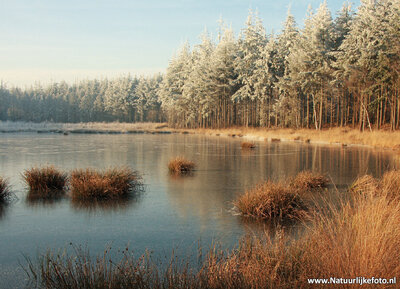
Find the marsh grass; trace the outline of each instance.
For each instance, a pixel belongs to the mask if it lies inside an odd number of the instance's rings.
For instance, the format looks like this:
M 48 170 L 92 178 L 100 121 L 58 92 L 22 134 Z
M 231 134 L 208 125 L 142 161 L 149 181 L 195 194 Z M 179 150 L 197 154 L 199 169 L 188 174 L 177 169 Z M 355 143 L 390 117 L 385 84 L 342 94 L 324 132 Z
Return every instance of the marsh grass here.
M 65 192 L 64 190 L 67 184 L 68 177 L 67 173 L 63 172 L 59 170 L 53 166 L 35 167 L 24 171 L 23 178 L 29 189 L 29 194 L 34 197 L 51 197 L 62 194 Z
M 400 267 L 400 203 L 393 201 L 392 197 L 383 192 L 379 194 L 353 194 L 349 200 L 343 201 L 337 206 L 328 205 L 317 213 L 308 221 L 303 234 L 296 238 L 286 235 L 283 230 L 277 229 L 273 235 L 244 237 L 235 248 L 227 251 L 222 250 L 217 246 L 212 246 L 204 255 L 198 269 L 193 269 L 183 260 L 173 255 L 170 263 L 163 267 L 153 260 L 147 252 L 137 258 L 125 248 L 116 262 L 111 258 L 108 250 L 95 258 L 91 258 L 89 252 L 78 248 L 71 255 L 50 251 L 43 255 L 35 262 L 28 260 L 26 269 L 33 288 L 109 288 L 221 288 L 318 288 L 307 283 L 309 278 L 354 278 L 358 276 L 388 278 L 399 277 Z M 343 288 L 352 288 L 356 285 L 342 284 L 334 287 Z M 378 288 L 396 288 L 396 284 L 385 284 Z M 368 189 L 369 180 L 358 182 Z
M 396 170 L 392 170 L 384 173 L 381 179 L 377 179 L 369 175 L 366 175 L 359 178 L 350 186 L 349 191 L 358 195 L 384 195 L 392 199 L 400 199 L 400 171 Z
M 10 187 L 7 180 L 1 177 L 0 178 L 0 204 L 2 204 L 4 203 L 10 198 L 11 194 Z
M 280 221 L 291 220 L 296 220 L 304 218 L 307 214 L 307 207 L 300 196 L 286 185 L 279 183 L 275 183 L 271 181 L 266 182 L 258 185 L 241 196 L 233 203 L 242 215 L 257 218 Z
M 127 167 L 116 167 L 101 171 L 89 168 L 87 169 L 77 169 L 72 171 L 70 179 L 71 195 L 73 199 L 113 199 L 125 197 L 130 193 L 141 189 L 142 180 L 138 173 Z
M 320 173 L 316 172 L 308 171 L 303 171 L 299 173 L 290 181 L 290 186 L 296 189 L 303 190 L 307 190 L 319 188 L 325 188 L 329 182 L 328 178 L 324 175 Z
M 241 148 L 244 149 L 253 149 L 257 146 L 253 143 L 249 142 L 242 142 L 241 144 Z
M 168 168 L 170 173 L 172 174 L 179 175 L 187 174 L 191 172 L 192 172 L 195 167 L 195 163 L 182 157 L 177 157 L 173 159 L 168 163 Z

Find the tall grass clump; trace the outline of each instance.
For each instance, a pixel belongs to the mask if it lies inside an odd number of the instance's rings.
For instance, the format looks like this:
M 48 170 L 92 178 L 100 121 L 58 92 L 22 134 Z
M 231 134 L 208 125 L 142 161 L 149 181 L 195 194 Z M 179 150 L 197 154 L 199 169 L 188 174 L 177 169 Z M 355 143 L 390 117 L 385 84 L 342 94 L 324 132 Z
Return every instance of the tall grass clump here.
M 373 277 L 388 278 L 399 277 L 400 267 L 400 203 L 391 201 L 387 195 L 377 195 L 365 194 L 363 195 L 355 195 L 351 201 L 345 203 L 338 209 L 334 209 L 328 214 L 322 214 L 316 217 L 313 225 L 301 241 L 304 252 L 301 260 L 302 268 L 302 281 L 306 284 L 308 278 L 327 278 L 331 277 L 344 278 L 353 278 L 361 276 L 369 278 Z M 385 289 L 385 284 L 379 286 Z M 394 288 L 387 285 L 386 287 Z
M 396 170 L 392 170 L 384 173 L 381 179 L 377 179 L 369 175 L 367 175 L 360 177 L 352 184 L 350 188 L 350 192 L 355 193 L 359 195 L 384 195 L 392 199 L 396 199 L 400 198 L 400 171 Z
M 78 169 L 71 172 L 70 180 L 71 192 L 73 199 L 112 199 L 126 196 L 131 192 L 139 188 L 141 184 L 141 178 L 138 173 L 127 167 L 122 167 L 120 168 L 111 168 L 103 171 L 99 171 L 94 169 Z
M 8 183 L 7 180 L 1 177 L 0 178 L 0 204 L 1 204 L 7 201 L 11 194 L 10 188 Z
M 28 185 L 30 194 L 35 195 L 42 197 L 50 197 L 55 194 L 59 194 L 63 192 L 66 186 L 68 177 L 67 173 L 65 173 L 57 169 L 53 166 L 35 167 L 24 171 L 23 178 L 27 185 Z
M 326 177 L 326 176 L 322 174 L 317 172 L 307 171 L 303 171 L 299 173 L 291 180 L 290 185 L 291 187 L 302 190 L 306 190 L 326 187 L 329 181 Z
M 192 172 L 195 166 L 194 162 L 191 161 L 186 159 L 183 157 L 177 157 L 173 159 L 168 163 L 168 168 L 171 174 L 186 174 Z
M 299 195 L 288 187 L 282 184 L 269 181 L 258 185 L 241 196 L 234 202 L 235 207 L 239 210 L 242 215 L 247 216 L 272 220 L 291 220 L 300 219 L 306 215 L 307 207 Z
M 244 149 L 254 149 L 256 147 L 254 143 L 248 142 L 242 142 L 241 144 L 241 148 Z

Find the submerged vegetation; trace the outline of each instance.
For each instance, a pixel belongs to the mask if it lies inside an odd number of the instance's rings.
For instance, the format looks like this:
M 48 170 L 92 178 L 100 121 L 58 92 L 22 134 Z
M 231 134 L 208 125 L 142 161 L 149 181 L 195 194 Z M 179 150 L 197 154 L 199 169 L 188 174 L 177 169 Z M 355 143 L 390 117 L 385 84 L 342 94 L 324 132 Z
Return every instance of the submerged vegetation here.
M 168 163 L 168 168 L 170 173 L 178 175 L 181 174 L 186 174 L 191 173 L 195 166 L 195 163 L 182 157 L 177 157 L 173 159 Z
M 63 172 L 59 170 L 53 166 L 35 167 L 25 170 L 23 174 L 23 178 L 29 189 L 29 193 L 36 196 L 41 197 L 49 197 L 53 196 L 57 194 L 63 193 L 67 183 L 68 177 L 67 173 Z
M 123 167 L 119 168 L 111 168 L 103 171 L 99 171 L 94 169 L 78 169 L 71 172 L 70 182 L 72 199 L 113 199 L 127 196 L 129 193 L 139 189 L 141 182 L 141 178 L 138 173 L 127 167 Z
M 394 200 L 384 190 L 379 194 L 354 194 L 350 200 L 343 201 L 340 206 L 329 206 L 328 210 L 320 210 L 310 219 L 304 232 L 297 238 L 289 238 L 281 228 L 272 236 L 244 238 L 237 247 L 227 252 L 214 247 L 209 250 L 198 270 L 190 269 L 188 264 L 174 256 L 169 264 L 163 267 L 152 259 L 148 253 L 136 258 L 128 249 L 124 250 L 122 259 L 118 262 L 111 261 L 109 250 L 93 259 L 87 251 L 77 248 L 72 255 L 58 253 L 49 251 L 34 262 L 28 260 L 27 270 L 32 285 L 37 288 L 213 288 L 311 288 L 315 286 L 308 283 L 309 278 L 328 278 L 332 276 L 339 278 L 354 278 L 361 276 L 387 278 L 388 284 L 380 285 L 384 288 L 395 288 L 391 278 L 397 277 L 400 270 L 400 204 Z M 391 187 L 396 181 L 392 178 L 380 183 Z M 371 189 L 365 184 L 363 190 L 375 190 L 375 185 Z M 271 184 L 268 188 L 275 185 L 278 189 L 279 184 Z M 367 183 L 358 179 L 356 183 Z
M 0 177 L 0 205 L 4 203 L 10 197 L 11 193 L 9 185 L 6 179 Z

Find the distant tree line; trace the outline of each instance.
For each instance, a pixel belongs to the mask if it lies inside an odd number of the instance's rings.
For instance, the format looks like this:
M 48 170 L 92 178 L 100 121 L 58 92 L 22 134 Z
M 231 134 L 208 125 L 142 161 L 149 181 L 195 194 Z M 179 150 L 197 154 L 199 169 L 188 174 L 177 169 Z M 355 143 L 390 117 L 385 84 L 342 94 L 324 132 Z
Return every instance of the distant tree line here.
M 0 119 L 19 119 L 37 121 L 49 120 L 58 121 L 160 121 L 167 120 L 170 125 L 177 127 L 197 128 L 201 127 L 218 128 L 237 126 L 311 128 L 320 129 L 327 126 L 345 126 L 350 125 L 364 129 L 388 127 L 394 130 L 400 128 L 400 0 L 362 0 L 357 13 L 353 12 L 350 5 L 346 2 L 333 20 L 325 1 L 315 12 L 309 7 L 303 28 L 297 27 L 293 16 L 289 13 L 280 33 L 267 35 L 261 20 L 255 11 L 250 11 L 248 18 L 238 37 L 221 20 L 216 40 L 212 39 L 207 32 L 203 33 L 201 43 L 191 48 L 187 43 L 173 56 L 164 75 L 146 78 L 123 77 L 112 81 L 105 80 L 84 81 L 74 85 L 63 83 L 53 84 L 45 88 L 37 87 L 27 90 L 0 88 Z
M 13 88 L 7 89 L 4 84 L 0 84 L 0 120 L 43 122 L 43 121 L 62 122 L 118 121 L 129 122 L 141 122 L 145 121 L 158 122 L 164 121 L 161 105 L 157 93 L 162 80 L 161 74 L 151 77 L 136 77 L 126 76 L 111 80 L 106 79 L 100 80 L 85 80 L 71 85 L 65 82 L 55 83 L 45 86 L 37 85 L 28 89 Z

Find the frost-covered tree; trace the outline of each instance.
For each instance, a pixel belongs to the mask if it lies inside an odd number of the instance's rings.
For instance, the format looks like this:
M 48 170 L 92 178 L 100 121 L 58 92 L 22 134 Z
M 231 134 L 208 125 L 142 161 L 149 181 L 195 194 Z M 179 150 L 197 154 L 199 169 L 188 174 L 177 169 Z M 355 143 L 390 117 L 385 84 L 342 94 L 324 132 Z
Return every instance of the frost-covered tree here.
M 232 97 L 233 101 L 241 104 L 242 108 L 242 124 L 246 126 L 257 124 L 257 102 L 262 96 L 259 89 L 256 89 L 257 83 L 260 79 L 256 73 L 259 63 L 260 65 L 259 59 L 263 52 L 266 41 L 266 34 L 261 19 L 258 17 L 257 12 L 250 11 L 246 22 L 246 26 L 242 32 L 238 42 L 238 55 L 235 62 L 235 69 L 237 76 L 238 89 Z

